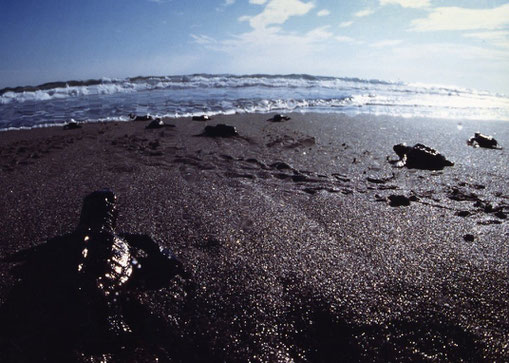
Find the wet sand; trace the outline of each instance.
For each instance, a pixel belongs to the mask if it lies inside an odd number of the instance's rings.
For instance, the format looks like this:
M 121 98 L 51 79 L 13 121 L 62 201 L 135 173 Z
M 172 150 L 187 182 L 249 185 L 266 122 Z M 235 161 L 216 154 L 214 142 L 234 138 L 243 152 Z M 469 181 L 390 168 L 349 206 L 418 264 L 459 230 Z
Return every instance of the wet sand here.
M 0 132 L 0 276 L 0 319 L 11 322 L 0 327 L 3 359 L 13 361 L 61 357 L 83 361 L 105 358 L 115 361 L 267 361 L 481 361 L 509 361 L 509 259 L 509 211 L 508 164 L 509 128 L 504 122 L 449 121 L 326 114 L 293 114 L 288 122 L 267 122 L 268 115 L 216 116 L 212 121 L 164 120 L 176 127 L 146 131 L 146 122 L 86 124 L 78 130 L 55 128 Z M 13 292 L 20 283 L 14 273 L 16 264 L 8 256 L 72 232 L 78 223 L 83 198 L 92 191 L 108 187 L 117 194 L 119 207 L 118 232 L 148 234 L 162 246 L 171 248 L 189 274 L 188 280 L 178 279 L 162 289 L 130 292 L 129 298 L 148 313 L 150 324 L 140 322 L 140 315 L 132 314 L 133 337 L 127 343 L 85 349 L 83 344 L 67 344 L 66 331 L 80 328 L 47 324 L 44 332 L 35 332 L 31 310 L 44 312 L 37 299 L 19 304 Z M 397 168 L 386 160 L 396 158 L 391 146 L 402 141 L 410 145 L 420 142 L 437 149 L 456 165 L 437 171 Z M 501 150 L 474 149 L 465 142 L 476 130 L 494 136 L 505 149 Z M 240 136 L 231 138 L 199 137 L 205 126 L 219 123 L 236 126 Z M 390 196 L 410 197 L 410 206 L 395 206 Z M 17 327 L 7 316 L 25 316 Z M 58 319 L 58 307 L 44 319 Z M 52 281 L 41 281 L 51 287 Z

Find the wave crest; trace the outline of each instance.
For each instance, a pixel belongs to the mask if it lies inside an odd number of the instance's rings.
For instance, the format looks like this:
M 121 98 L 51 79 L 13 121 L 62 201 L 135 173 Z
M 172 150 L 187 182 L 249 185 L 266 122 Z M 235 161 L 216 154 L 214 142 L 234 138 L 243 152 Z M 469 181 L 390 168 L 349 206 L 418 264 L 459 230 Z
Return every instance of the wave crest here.
M 252 75 L 228 75 L 193 74 L 181 76 L 165 76 L 135 77 L 123 79 L 112 79 L 106 78 L 81 81 L 73 80 L 65 82 L 51 82 L 36 86 L 30 86 L 0 89 L 0 104 L 6 104 L 12 102 L 45 101 L 57 98 L 76 97 L 92 95 L 102 95 L 164 89 L 182 90 L 189 89 L 227 89 L 252 88 L 256 87 L 269 89 L 274 88 L 301 89 L 358 90 L 390 90 L 400 92 L 406 92 L 428 94 L 478 94 L 478 92 L 459 88 L 406 83 L 343 77 L 333 77 L 315 76 L 303 74 L 275 75 L 256 74 Z

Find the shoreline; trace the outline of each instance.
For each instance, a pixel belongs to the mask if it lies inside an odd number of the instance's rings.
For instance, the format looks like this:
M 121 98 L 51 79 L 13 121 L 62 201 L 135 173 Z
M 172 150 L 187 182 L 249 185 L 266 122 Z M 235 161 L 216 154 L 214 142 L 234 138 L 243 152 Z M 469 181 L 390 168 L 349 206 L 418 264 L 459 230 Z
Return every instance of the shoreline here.
M 328 118 L 341 117 L 355 118 L 358 117 L 362 118 L 395 119 L 407 120 L 410 122 L 417 120 L 432 120 L 438 122 L 455 122 L 459 124 L 464 122 L 471 123 L 479 123 L 479 125 L 494 123 L 502 123 L 509 122 L 509 120 L 497 118 L 490 119 L 482 117 L 474 118 L 467 118 L 457 117 L 445 118 L 438 116 L 410 115 L 397 115 L 386 113 L 375 113 L 367 111 L 364 112 L 356 110 L 346 110 L 339 112 L 329 111 L 325 112 L 302 110 L 298 111 L 286 110 L 276 110 L 276 111 L 242 112 L 241 113 L 233 111 L 225 113 L 202 113 L 198 112 L 186 115 L 172 116 L 165 115 L 161 116 L 157 116 L 151 115 L 155 118 L 160 118 L 167 121 L 176 120 L 191 120 L 192 117 L 205 114 L 212 118 L 223 118 L 236 117 L 243 118 L 252 115 L 257 115 L 270 117 L 271 115 L 279 113 L 299 115 L 321 115 Z M 61 128 L 70 121 L 64 121 L 57 123 L 52 123 L 38 124 L 31 126 L 22 126 L 16 127 L 0 128 L 0 133 L 15 131 L 23 131 L 35 129 L 56 128 Z M 80 125 L 97 124 L 126 123 L 133 122 L 126 116 L 113 119 L 81 120 L 77 121 Z
M 4 262 L 7 256 L 72 232 L 77 224 L 83 198 L 92 191 L 108 187 L 117 194 L 119 206 L 118 231 L 149 235 L 162 246 L 171 249 L 191 276 L 192 290 L 184 291 L 177 281 L 158 291 L 132 292 L 132 298 L 156 317 L 164 338 L 151 345 L 144 329 L 122 352 L 85 352 L 85 362 L 102 353 L 118 359 L 204 360 L 292 360 L 319 361 L 331 356 L 356 361 L 379 359 L 500 360 L 508 359 L 509 303 L 507 294 L 509 222 L 492 209 L 509 212 L 507 154 L 509 131 L 501 121 L 461 121 L 461 129 L 456 122 L 424 118 L 406 119 L 382 116 L 348 116 L 339 114 L 293 113 L 288 122 L 266 122 L 270 114 L 216 115 L 212 121 L 200 122 L 184 118 L 164 120 L 176 127 L 146 131 L 146 122 L 88 123 L 73 131 L 56 127 L 0 132 L 0 191 L 5 202 L 0 207 L 0 272 L 4 278 L 0 286 L 0 304 L 12 304 L 11 290 L 17 285 L 12 262 Z M 391 146 L 401 142 L 411 145 L 421 142 L 440 151 L 456 165 L 437 172 L 394 167 L 386 160 L 396 158 Z M 476 130 L 495 136 L 504 150 L 473 149 L 465 142 Z M 206 126 L 220 123 L 236 126 L 240 136 L 231 139 L 197 137 Z M 392 207 L 389 202 L 390 195 L 416 196 L 408 207 Z M 78 345 L 69 347 L 69 356 L 77 356 L 84 350 Z M 21 327 L 12 338 L 18 343 L 27 334 Z M 10 328 L 3 328 L 0 337 L 10 336 Z M 52 330 L 49 336 L 60 337 L 64 333 Z M 47 341 L 35 335 L 36 346 Z

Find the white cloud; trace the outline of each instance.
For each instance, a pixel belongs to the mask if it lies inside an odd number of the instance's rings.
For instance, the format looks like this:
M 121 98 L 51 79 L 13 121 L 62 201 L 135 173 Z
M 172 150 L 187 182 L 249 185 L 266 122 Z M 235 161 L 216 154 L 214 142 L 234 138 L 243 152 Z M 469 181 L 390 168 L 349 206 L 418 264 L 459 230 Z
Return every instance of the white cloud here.
M 469 33 L 462 35 L 465 37 L 482 41 L 497 47 L 504 48 L 509 48 L 509 31 L 490 31 L 486 32 L 481 32 Z
M 333 33 L 329 31 L 330 26 L 319 27 L 303 34 L 285 32 L 281 27 L 291 16 L 301 16 L 307 14 L 315 5 L 311 2 L 305 2 L 298 0 L 268 0 L 261 12 L 253 16 L 241 16 L 238 21 L 248 21 L 253 30 L 236 35 L 224 40 L 217 40 L 205 35 L 192 34 L 191 36 L 195 43 L 202 45 L 208 49 L 226 53 L 233 59 L 240 59 L 244 62 L 254 63 L 256 59 L 262 63 L 274 58 L 274 54 L 289 54 L 298 49 L 300 55 L 311 55 L 320 49 L 325 42 L 333 39 Z M 254 4 L 263 5 L 263 0 L 249 0 Z
M 329 27 L 330 26 L 324 26 L 322 27 L 316 28 L 306 33 L 305 38 L 315 41 L 319 40 L 323 40 L 331 38 L 333 35 L 332 33 L 328 31 Z
M 334 39 L 340 42 L 349 43 L 358 43 L 358 41 L 353 38 L 347 36 L 343 36 L 339 35 L 340 36 L 335 36 Z
M 317 13 L 317 16 L 326 16 L 330 15 L 330 11 L 325 9 L 321 10 Z
M 353 23 L 353 21 L 344 21 L 346 22 L 342 22 L 338 25 L 343 28 L 350 27 Z
M 235 4 L 236 0 L 224 0 L 224 1 L 220 6 L 216 8 L 216 11 L 221 12 L 223 12 L 225 9 L 226 8 Z
M 425 8 L 430 6 L 430 0 L 380 0 L 380 5 L 384 6 L 385 5 L 399 5 L 406 8 Z
M 255 16 L 243 16 L 238 19 L 242 21 L 248 21 L 253 29 L 263 29 L 272 24 L 283 24 L 292 16 L 299 16 L 304 15 L 310 11 L 314 6 L 312 2 L 305 3 L 299 0 L 270 0 L 261 13 Z M 255 0 L 257 4 L 262 4 L 257 0 Z
M 372 47 L 378 48 L 393 47 L 402 43 L 402 40 L 394 39 L 387 39 L 389 40 L 385 40 L 381 41 L 371 44 Z
M 465 37 L 474 38 L 482 40 L 499 40 L 504 39 L 505 41 L 509 35 L 509 31 L 492 31 L 488 32 L 483 32 L 469 33 L 464 35 Z
M 249 0 L 249 3 L 258 5 L 262 5 L 266 3 L 268 1 L 266 0 Z
M 442 42 L 424 43 L 407 41 L 390 49 L 368 47 L 367 56 L 362 58 L 362 53 L 355 56 L 356 62 L 365 74 L 372 74 L 374 78 L 383 79 L 399 79 L 409 82 L 418 82 L 442 84 L 454 84 L 460 86 L 504 92 L 508 91 L 509 74 L 507 70 L 509 66 L 509 51 L 497 50 L 455 42 Z
M 260 69 L 262 72 L 264 66 L 295 67 L 295 71 L 300 58 L 303 62 L 307 62 L 316 58 L 316 54 L 320 54 L 328 42 L 333 39 L 333 35 L 328 26 L 316 28 L 304 34 L 299 34 L 283 32 L 280 28 L 272 26 L 265 28 L 255 29 L 251 31 L 237 35 L 225 40 L 216 40 L 207 36 L 201 35 L 191 35 L 195 42 L 202 45 L 208 49 L 226 53 L 232 64 L 238 69 L 245 68 Z M 283 55 L 287 54 L 290 58 L 295 52 L 298 48 L 299 58 L 292 57 L 290 63 L 288 58 Z
M 496 8 L 488 9 L 477 9 L 454 7 L 441 7 L 435 8 L 430 12 L 426 18 L 416 19 L 412 21 L 412 30 L 419 31 L 463 30 L 478 30 L 482 29 L 489 30 L 499 29 L 509 25 L 509 3 Z
M 197 44 L 206 45 L 217 44 L 217 42 L 215 39 L 205 35 L 201 35 L 191 34 L 190 35 L 194 40 Z
M 363 10 L 362 10 L 355 13 L 354 16 L 359 17 L 365 17 L 371 15 L 375 12 L 373 9 L 368 8 Z

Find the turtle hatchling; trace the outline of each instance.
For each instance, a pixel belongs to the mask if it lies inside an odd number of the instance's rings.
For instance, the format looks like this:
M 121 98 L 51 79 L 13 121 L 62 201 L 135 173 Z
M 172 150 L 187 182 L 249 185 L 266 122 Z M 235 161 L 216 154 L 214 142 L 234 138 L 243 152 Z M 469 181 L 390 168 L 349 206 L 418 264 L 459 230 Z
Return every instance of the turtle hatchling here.
M 439 152 L 432 148 L 419 143 L 412 146 L 408 146 L 405 143 L 394 145 L 393 149 L 400 159 L 396 164 L 401 167 L 406 166 L 409 168 L 425 169 L 430 170 L 440 170 L 447 166 L 452 166 L 455 164 L 448 160 Z
M 15 270 L 20 282 L 0 311 L 0 323 L 11 328 L 20 327 L 20 334 L 11 334 L 8 338 L 14 347 L 30 335 L 24 330 L 43 329 L 38 333 L 67 339 L 77 349 L 94 346 L 98 349 L 107 349 L 111 345 L 119 344 L 137 334 L 143 326 L 144 315 L 136 303 L 136 297 L 147 290 L 159 289 L 180 284 L 187 286 L 188 276 L 181 264 L 167 248 L 162 248 L 147 235 L 116 233 L 117 208 L 116 196 L 111 190 L 100 190 L 87 195 L 84 199 L 78 226 L 72 233 L 50 239 L 45 243 L 16 253 L 8 258 L 10 262 L 21 262 Z M 64 349 L 57 344 L 50 349 Z
M 285 115 L 279 114 L 275 114 L 273 117 L 268 119 L 267 121 L 278 122 L 286 121 L 291 119 L 290 117 Z
M 479 133 L 481 132 L 476 132 L 473 137 L 470 138 L 467 142 L 467 144 L 474 147 L 478 147 L 496 149 L 501 149 L 496 139 L 495 139 L 491 136 L 486 135 Z

